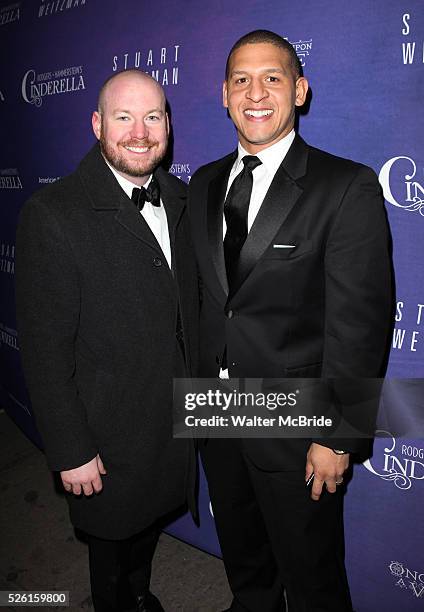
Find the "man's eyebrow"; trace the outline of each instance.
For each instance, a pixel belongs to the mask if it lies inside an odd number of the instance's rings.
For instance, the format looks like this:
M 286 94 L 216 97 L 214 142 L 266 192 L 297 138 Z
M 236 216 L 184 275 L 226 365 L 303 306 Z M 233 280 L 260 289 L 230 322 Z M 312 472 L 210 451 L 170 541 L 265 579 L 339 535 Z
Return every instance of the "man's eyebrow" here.
M 269 67 L 271 68 L 264 68 L 259 70 L 260 73 L 268 73 L 272 72 L 283 73 L 284 75 L 285 71 L 281 68 L 275 68 Z M 246 70 L 232 70 L 231 72 L 231 76 L 236 75 L 241 75 L 246 74 L 250 72 L 247 68 Z
M 147 111 L 146 115 L 147 114 L 148 114 L 156 112 L 160 114 L 164 114 L 166 112 L 162 109 L 157 107 Z
M 148 110 L 145 114 L 147 115 L 155 112 L 159 113 L 163 115 L 165 112 L 163 109 L 159 108 L 154 108 L 150 110 Z M 118 108 L 113 110 L 113 113 L 122 113 L 129 114 L 129 115 L 133 114 L 132 111 Z

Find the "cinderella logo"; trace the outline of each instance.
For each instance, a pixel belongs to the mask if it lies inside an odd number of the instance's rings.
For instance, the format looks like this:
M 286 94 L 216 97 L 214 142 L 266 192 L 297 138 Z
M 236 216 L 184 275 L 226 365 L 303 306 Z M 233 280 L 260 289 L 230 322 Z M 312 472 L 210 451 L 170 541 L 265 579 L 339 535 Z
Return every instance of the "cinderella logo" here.
M 419 212 L 421 216 L 424 216 L 424 188 L 418 181 L 414 180 L 417 172 L 417 167 L 415 162 L 412 158 L 405 156 L 398 156 L 388 160 L 381 168 L 379 176 L 379 180 L 382 186 L 386 201 L 395 206 L 407 211 L 415 212 Z M 399 201 L 393 193 L 392 189 L 395 167 L 402 168 L 403 179 L 405 186 L 404 201 Z M 406 160 L 402 162 L 399 160 Z M 405 173 L 405 166 L 407 170 Z
M 408 444 L 402 443 L 401 449 L 396 450 L 396 439 L 388 432 L 380 430 L 375 433 L 391 439 L 391 443 L 383 448 L 383 457 L 377 452 L 378 437 L 375 444 L 375 450 L 371 464 L 371 459 L 366 460 L 362 465 L 370 472 L 383 480 L 392 482 L 398 489 L 405 490 L 410 489 L 414 481 L 419 480 L 424 480 L 424 463 L 417 459 L 423 459 L 424 455 L 423 449 Z M 401 457 L 398 456 L 400 450 Z
M 41 106 L 45 96 L 70 93 L 85 89 L 85 85 L 82 66 L 74 66 L 67 68 L 58 70 L 37 75 L 33 69 L 27 71 L 22 79 L 21 91 L 24 101 L 37 107 Z

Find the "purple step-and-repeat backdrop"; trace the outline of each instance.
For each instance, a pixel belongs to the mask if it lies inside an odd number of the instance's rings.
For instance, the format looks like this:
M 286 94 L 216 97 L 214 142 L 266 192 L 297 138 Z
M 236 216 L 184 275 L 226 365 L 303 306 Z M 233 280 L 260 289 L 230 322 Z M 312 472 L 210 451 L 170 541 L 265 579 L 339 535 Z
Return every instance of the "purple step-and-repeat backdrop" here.
M 133 0 L 23 0 L 18 2 L 0 1 L 0 118 L 1 134 L 0 165 L 0 403 L 22 428 L 37 441 L 21 370 L 14 307 L 15 230 L 20 207 L 33 191 L 71 172 L 92 144 L 90 118 L 101 82 L 115 71 L 134 67 L 152 74 L 165 88 L 171 107 L 175 142 L 171 172 L 188 181 L 197 167 L 230 151 L 235 145 L 235 132 L 221 105 L 221 84 L 227 51 L 238 37 L 255 28 L 275 29 L 295 46 L 311 85 L 312 99 L 309 112 L 300 118 L 300 132 L 310 144 L 373 166 L 384 189 L 393 242 L 397 305 L 388 381 L 385 386 L 382 418 L 384 437 L 376 441 L 373 459 L 357 467 L 346 497 L 347 560 L 356 612 L 392 612 L 421 610 L 424 602 L 424 530 L 421 511 L 424 505 L 424 442 L 417 434 L 417 423 L 423 412 L 424 332 L 424 157 L 422 147 L 424 133 L 423 92 L 424 46 L 424 12 L 422 0 L 306 0 L 296 3 L 287 0 L 199 1 L 156 0 L 154 4 Z M 202 526 L 198 530 L 186 516 L 173 527 L 174 534 L 212 552 L 219 553 L 205 482 L 201 482 Z M 402 427 L 406 438 L 394 439 L 391 434 Z

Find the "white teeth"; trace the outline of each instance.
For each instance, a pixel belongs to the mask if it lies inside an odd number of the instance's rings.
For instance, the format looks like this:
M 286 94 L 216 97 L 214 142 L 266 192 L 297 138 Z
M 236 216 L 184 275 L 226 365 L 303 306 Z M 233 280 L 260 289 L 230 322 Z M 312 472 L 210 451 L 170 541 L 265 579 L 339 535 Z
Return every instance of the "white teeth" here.
M 128 146 L 124 148 L 128 149 L 127 150 L 138 153 L 144 153 L 148 151 L 149 149 L 149 147 L 130 147 Z
M 244 113 L 254 117 L 260 117 L 267 116 L 273 113 L 273 110 L 269 109 L 263 110 L 258 110 L 248 109 L 244 111 Z

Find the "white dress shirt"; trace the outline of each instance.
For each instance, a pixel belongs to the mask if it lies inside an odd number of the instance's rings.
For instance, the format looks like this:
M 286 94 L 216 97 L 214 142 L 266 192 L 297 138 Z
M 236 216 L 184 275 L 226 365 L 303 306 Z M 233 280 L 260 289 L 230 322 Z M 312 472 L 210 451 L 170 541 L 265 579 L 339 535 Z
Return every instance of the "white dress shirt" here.
M 151 202 L 145 202 L 143 208 L 140 213 L 144 218 L 157 241 L 165 257 L 170 268 L 171 268 L 171 251 L 169 233 L 166 212 L 161 198 L 160 206 L 153 206 Z M 131 199 L 133 187 L 140 187 L 119 174 L 110 164 L 107 160 L 105 160 L 119 184 L 129 198 Z M 151 175 L 143 187 L 147 188 L 152 179 Z
M 267 192 L 278 169 L 285 157 L 295 137 L 295 132 L 293 129 L 289 134 L 274 144 L 256 154 L 262 163 L 253 170 L 253 184 L 250 202 L 248 212 L 248 232 L 249 232 L 258 213 Z M 232 167 L 227 185 L 226 196 L 236 176 L 243 170 L 244 166 L 242 159 L 245 155 L 250 155 L 239 142 L 238 147 L 238 156 Z M 224 216 L 223 229 L 223 238 L 225 237 L 226 227 L 225 217 Z

